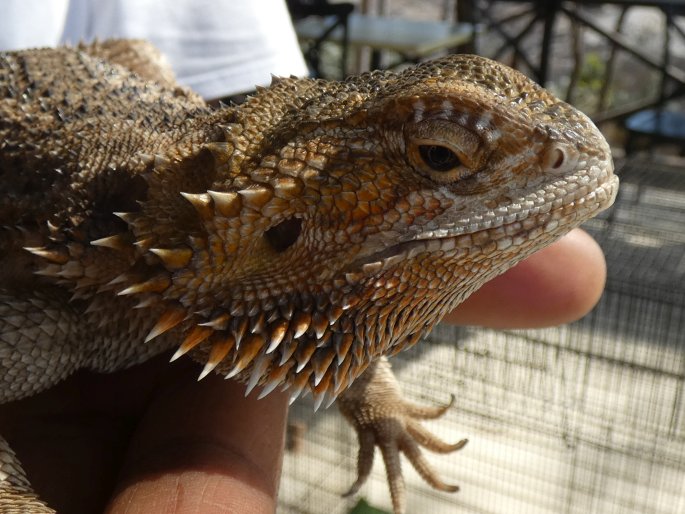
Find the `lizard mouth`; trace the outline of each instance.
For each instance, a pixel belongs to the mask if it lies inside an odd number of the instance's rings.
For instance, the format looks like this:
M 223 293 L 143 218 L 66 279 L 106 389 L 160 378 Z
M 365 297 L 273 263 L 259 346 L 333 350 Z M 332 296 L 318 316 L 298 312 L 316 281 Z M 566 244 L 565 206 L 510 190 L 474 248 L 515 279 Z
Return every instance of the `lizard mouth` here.
M 446 257 L 458 258 L 475 253 L 489 254 L 496 250 L 504 251 L 512 247 L 535 245 L 534 241 L 542 236 L 559 237 L 611 205 L 618 190 L 618 177 L 609 173 L 599 185 L 596 181 L 580 185 L 563 196 L 536 204 L 532 201 L 523 202 L 514 208 L 502 207 L 494 211 L 494 216 L 482 216 L 469 223 L 460 223 L 423 233 L 411 240 L 401 242 L 357 259 L 350 265 L 350 270 L 360 270 L 366 274 L 375 273 L 423 253 L 442 252 Z

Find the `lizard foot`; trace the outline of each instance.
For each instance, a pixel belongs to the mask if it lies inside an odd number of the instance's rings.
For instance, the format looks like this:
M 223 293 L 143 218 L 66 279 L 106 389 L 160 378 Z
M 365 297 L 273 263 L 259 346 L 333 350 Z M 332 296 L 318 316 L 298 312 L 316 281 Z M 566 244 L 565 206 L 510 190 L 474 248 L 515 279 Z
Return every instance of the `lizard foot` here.
M 436 489 L 447 492 L 455 492 L 459 490 L 458 486 L 445 483 L 441 480 L 422 454 L 421 447 L 437 453 L 450 453 L 461 449 L 467 444 L 467 438 L 452 444 L 446 443 L 431 433 L 421 425 L 420 420 L 439 418 L 453 405 L 454 395 L 447 405 L 435 407 L 420 406 L 405 400 L 387 361 L 382 359 L 370 366 L 338 400 L 340 410 L 357 432 L 360 445 L 358 457 L 358 477 L 345 496 L 355 494 L 368 478 L 373 464 L 375 446 L 379 447 L 384 461 L 394 512 L 400 514 L 405 513 L 406 489 L 401 469 L 400 454 L 404 454 L 414 468 L 430 486 Z

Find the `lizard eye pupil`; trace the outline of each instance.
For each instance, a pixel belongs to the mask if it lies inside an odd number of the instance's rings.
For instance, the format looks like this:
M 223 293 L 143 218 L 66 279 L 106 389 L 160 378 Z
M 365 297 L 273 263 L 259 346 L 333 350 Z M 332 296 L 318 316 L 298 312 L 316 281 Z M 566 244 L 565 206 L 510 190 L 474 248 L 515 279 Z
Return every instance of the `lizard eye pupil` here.
M 442 172 L 449 171 L 462 164 L 459 158 L 453 151 L 446 147 L 437 145 L 419 145 L 419 152 L 423 160 L 429 167 L 435 171 Z

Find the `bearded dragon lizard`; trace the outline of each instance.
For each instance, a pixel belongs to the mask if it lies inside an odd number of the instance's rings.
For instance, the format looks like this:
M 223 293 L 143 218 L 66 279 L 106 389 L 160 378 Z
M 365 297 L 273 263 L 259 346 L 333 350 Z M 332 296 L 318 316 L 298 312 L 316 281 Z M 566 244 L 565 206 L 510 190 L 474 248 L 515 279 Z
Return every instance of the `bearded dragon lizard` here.
M 405 511 L 404 489 L 399 458 L 401 452 L 432 486 L 450 492 L 459 488 L 442 482 L 425 462 L 419 446 L 443 453 L 458 450 L 466 443 L 445 444 L 422 427 L 418 420 L 440 416 L 447 407 L 420 407 L 404 400 L 385 358 L 416 343 L 435 323 L 481 285 L 611 204 L 617 189 L 609 147 L 591 120 L 515 71 L 479 56 L 451 55 L 402 72 L 374 71 L 341 82 L 279 77 L 240 106 L 208 107 L 198 96 L 176 85 L 152 47 L 142 42 L 112 41 L 74 48 L 40 49 L 1 54 L 0 61 L 0 300 L 0 403 L 13 401 L 49 388 L 79 368 L 108 372 L 128 367 L 175 347 L 173 360 L 187 353 L 205 365 L 201 377 L 214 372 L 246 382 L 248 392 L 259 386 L 260 398 L 276 388 L 313 393 L 317 407 L 337 399 L 342 411 L 357 431 L 360 444 L 357 490 L 369 474 L 375 445 L 382 449 L 395 513 Z M 53 513 L 32 491 L 24 471 L 6 441 L 0 437 L 0 512 Z

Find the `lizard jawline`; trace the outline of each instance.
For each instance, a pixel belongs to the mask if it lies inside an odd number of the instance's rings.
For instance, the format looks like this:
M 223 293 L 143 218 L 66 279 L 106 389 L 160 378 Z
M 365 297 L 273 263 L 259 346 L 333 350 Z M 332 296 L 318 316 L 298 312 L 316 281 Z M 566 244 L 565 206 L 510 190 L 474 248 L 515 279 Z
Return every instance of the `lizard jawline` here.
M 567 226 L 566 230 L 560 231 L 559 236 L 608 207 L 612 204 L 618 188 L 618 180 L 615 176 L 575 199 L 558 207 L 545 209 L 551 205 L 547 204 L 526 211 L 524 216 L 518 216 L 515 221 L 494 223 L 456 234 L 434 237 L 419 238 L 401 242 L 357 259 L 347 269 L 376 272 L 412 258 L 422 253 L 442 251 L 454 258 L 461 258 L 488 245 L 496 244 L 498 249 L 504 249 L 513 245 L 524 245 L 539 235 L 557 231 L 559 226 Z

